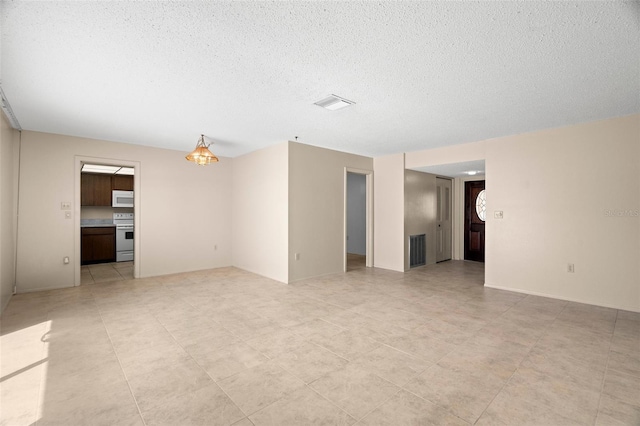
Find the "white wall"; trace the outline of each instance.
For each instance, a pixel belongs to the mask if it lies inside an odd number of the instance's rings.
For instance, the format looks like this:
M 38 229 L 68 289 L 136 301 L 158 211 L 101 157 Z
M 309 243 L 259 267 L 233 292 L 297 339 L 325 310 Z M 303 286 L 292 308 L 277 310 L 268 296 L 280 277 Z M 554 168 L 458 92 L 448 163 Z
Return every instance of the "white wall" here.
M 351 173 L 347 173 L 347 252 L 353 254 L 366 255 L 366 175 Z
M 342 272 L 344 268 L 345 186 L 345 168 L 365 170 L 373 170 L 373 162 L 371 158 L 290 142 L 289 159 L 289 282 L 320 275 Z M 300 254 L 300 260 L 294 260 L 295 252 Z
M 624 117 L 484 141 L 455 147 L 407 154 L 407 164 L 413 166 L 443 164 L 486 158 L 487 205 L 485 282 L 487 286 L 623 309 L 640 311 L 640 199 L 640 115 Z M 495 210 L 504 210 L 504 220 L 493 219 Z M 567 273 L 567 263 L 575 263 L 575 273 Z
M 426 234 L 426 264 L 436 264 L 436 219 L 437 207 L 436 184 L 436 176 L 431 174 L 410 170 L 405 170 L 405 184 L 404 191 L 405 195 L 404 212 L 405 221 L 404 230 L 405 245 L 408 244 L 410 235 L 415 235 Z M 408 251 L 405 260 L 405 270 L 410 270 L 410 257 Z
M 78 156 L 109 160 L 132 161 L 139 162 L 141 172 L 135 177 L 140 186 L 140 204 L 134 208 L 139 221 L 138 231 L 140 250 L 136 259 L 142 277 L 197 270 L 231 265 L 231 160 L 224 158 L 214 165 L 201 167 L 186 161 L 184 152 L 44 133 L 23 131 L 20 170 L 17 283 L 19 292 L 74 286 L 74 269 L 80 260 L 80 253 L 75 251 L 75 242 L 79 235 L 74 219 L 65 219 L 59 203 L 76 199 L 75 161 Z M 71 264 L 63 265 L 63 256 L 70 256 Z M 73 205 L 74 216 L 80 213 L 79 206 Z
M 15 281 L 15 261 L 17 218 L 17 211 L 18 159 L 20 133 L 11 127 L 4 113 L 0 113 L 0 232 L 0 314 L 5 309 L 11 298 Z
M 405 154 L 397 154 L 382 157 L 374 158 L 373 163 L 375 176 L 374 193 L 374 266 L 381 268 L 399 271 L 405 271 L 405 261 L 408 250 L 408 244 L 405 244 L 404 233 L 404 212 Z
M 233 218 L 233 264 L 238 267 L 273 279 L 284 283 L 288 282 L 288 188 L 289 158 L 288 143 L 286 142 L 234 158 L 233 163 L 232 206 Z

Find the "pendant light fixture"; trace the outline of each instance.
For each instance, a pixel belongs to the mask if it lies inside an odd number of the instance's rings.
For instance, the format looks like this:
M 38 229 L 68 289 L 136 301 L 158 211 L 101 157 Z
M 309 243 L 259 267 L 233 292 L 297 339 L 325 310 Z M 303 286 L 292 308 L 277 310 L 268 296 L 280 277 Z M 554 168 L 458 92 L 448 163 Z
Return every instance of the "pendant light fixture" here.
M 189 161 L 194 162 L 199 165 L 206 165 L 214 162 L 218 162 L 220 160 L 207 148 L 212 144 L 206 144 L 204 140 L 204 135 L 201 135 L 198 141 L 194 150 L 189 154 L 185 158 Z

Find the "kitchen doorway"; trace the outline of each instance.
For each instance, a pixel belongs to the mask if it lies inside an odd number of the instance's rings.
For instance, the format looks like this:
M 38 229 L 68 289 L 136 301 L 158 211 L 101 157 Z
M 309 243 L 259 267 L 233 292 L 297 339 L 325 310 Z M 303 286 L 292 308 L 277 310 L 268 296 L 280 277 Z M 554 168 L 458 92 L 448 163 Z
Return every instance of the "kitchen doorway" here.
M 373 171 L 345 168 L 344 179 L 344 257 L 344 272 L 373 266 L 372 211 L 373 213 L 372 199 Z
M 74 192 L 75 196 L 73 211 L 74 223 L 74 285 L 78 286 L 84 283 L 94 282 L 97 275 L 106 279 L 110 274 L 138 278 L 140 274 L 140 233 L 139 229 L 140 215 L 140 162 L 95 157 L 75 156 Z

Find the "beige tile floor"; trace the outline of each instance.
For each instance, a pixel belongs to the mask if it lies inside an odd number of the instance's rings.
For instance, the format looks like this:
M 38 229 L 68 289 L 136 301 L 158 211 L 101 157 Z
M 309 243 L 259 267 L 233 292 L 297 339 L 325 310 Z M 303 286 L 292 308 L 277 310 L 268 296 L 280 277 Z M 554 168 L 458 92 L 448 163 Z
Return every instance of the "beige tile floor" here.
M 349 425 L 417 425 L 440 424 L 465 425 L 640 425 L 640 314 L 483 288 L 483 264 L 453 261 L 401 273 L 365 268 L 286 285 L 233 268 L 226 268 L 145 279 L 118 279 L 67 289 L 14 296 L 1 319 L 1 425 Z
M 111 281 L 115 281 L 134 278 L 133 269 L 133 261 L 127 262 L 119 262 L 89 265 L 85 265 L 81 267 L 81 285 L 99 283 Z

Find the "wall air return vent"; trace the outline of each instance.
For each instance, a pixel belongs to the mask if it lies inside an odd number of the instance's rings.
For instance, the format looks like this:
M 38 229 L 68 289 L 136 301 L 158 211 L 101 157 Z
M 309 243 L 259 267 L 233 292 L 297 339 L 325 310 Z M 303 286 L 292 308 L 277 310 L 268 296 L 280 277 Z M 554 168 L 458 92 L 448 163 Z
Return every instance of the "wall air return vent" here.
M 409 240 L 410 248 L 409 246 L 410 268 L 421 266 L 426 265 L 426 234 L 421 234 L 419 235 L 413 235 L 409 237 L 410 241 Z

